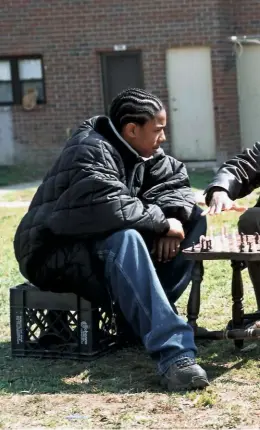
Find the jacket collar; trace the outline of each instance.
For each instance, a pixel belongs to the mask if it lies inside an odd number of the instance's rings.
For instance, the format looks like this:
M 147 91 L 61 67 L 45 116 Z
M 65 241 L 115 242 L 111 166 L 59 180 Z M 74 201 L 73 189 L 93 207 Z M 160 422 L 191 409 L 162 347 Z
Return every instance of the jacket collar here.
M 111 128 L 113 132 L 120 141 L 137 157 L 140 157 L 138 153 L 131 146 L 118 132 L 110 119 L 108 117 L 108 124 L 110 128 Z
M 131 162 L 141 162 L 149 160 L 154 158 L 154 156 L 148 157 L 150 158 L 141 157 L 135 149 L 131 147 L 131 146 L 120 134 L 116 129 L 113 124 L 111 120 L 106 116 L 97 116 L 91 118 L 87 120 L 80 126 L 80 130 L 84 129 L 90 126 L 93 130 L 99 134 L 113 146 L 116 147 L 115 148 L 125 160 L 129 160 Z M 160 148 L 157 152 L 161 152 Z

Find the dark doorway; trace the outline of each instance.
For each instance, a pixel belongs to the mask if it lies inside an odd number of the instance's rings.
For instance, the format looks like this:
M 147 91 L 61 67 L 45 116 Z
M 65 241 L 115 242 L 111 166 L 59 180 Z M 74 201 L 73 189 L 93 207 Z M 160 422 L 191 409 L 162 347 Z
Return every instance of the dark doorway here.
M 120 92 L 125 89 L 132 87 L 144 88 L 141 54 L 140 52 L 114 52 L 110 53 L 102 54 L 101 59 L 102 71 L 103 85 L 104 103 L 105 113 L 108 114 L 110 104 L 113 98 Z

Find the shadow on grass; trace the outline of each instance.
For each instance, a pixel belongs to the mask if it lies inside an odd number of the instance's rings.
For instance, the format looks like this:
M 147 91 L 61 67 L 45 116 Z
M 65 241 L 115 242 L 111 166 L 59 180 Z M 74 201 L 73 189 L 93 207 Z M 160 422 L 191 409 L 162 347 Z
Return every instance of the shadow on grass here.
M 207 371 L 209 379 L 212 381 L 226 374 L 225 380 L 221 380 L 222 383 L 226 383 L 231 381 L 235 384 L 231 375 L 229 379 L 229 374 L 234 370 L 238 371 L 248 367 L 257 362 L 259 358 L 260 346 L 253 350 L 246 352 L 241 351 L 235 347 L 233 341 L 226 340 L 224 341 L 215 341 L 210 343 L 206 346 L 199 347 L 199 362 L 203 368 Z M 244 342 L 244 347 L 248 345 L 248 343 Z M 245 381 L 240 383 L 246 383 Z
M 10 354 L 10 343 L 0 343 L 0 394 L 43 394 L 110 393 L 119 394 L 144 392 L 160 393 L 164 392 L 160 386 L 155 364 L 147 355 L 143 349 L 137 348 L 126 348 L 106 355 L 90 362 L 83 362 L 68 360 L 59 360 L 20 358 L 13 359 Z M 248 361 L 258 357 L 259 351 L 250 353 L 246 357 L 234 353 L 234 346 L 230 343 L 217 341 L 205 346 L 199 347 L 199 362 L 206 370 L 211 382 L 234 369 L 239 369 L 246 365 Z

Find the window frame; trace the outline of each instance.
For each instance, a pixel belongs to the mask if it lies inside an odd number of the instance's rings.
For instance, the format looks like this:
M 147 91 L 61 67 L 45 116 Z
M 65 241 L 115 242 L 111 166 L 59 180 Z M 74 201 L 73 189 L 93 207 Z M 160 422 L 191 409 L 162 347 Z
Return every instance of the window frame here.
M 0 101 L 0 106 L 5 106 L 22 105 L 22 87 L 21 83 L 23 83 L 27 81 L 26 79 L 20 79 L 19 74 L 19 66 L 18 64 L 20 60 L 41 60 L 41 65 L 42 79 L 29 79 L 28 81 L 33 82 L 33 81 L 37 82 L 41 81 L 43 86 L 43 100 L 37 102 L 37 104 L 46 104 L 45 76 L 44 69 L 43 56 L 38 54 L 34 54 L 32 55 L 6 56 L 0 56 L 0 61 L 10 61 L 11 79 L 12 93 L 13 97 L 13 101 L 9 102 Z M 5 81 L 0 81 L 1 82 L 7 82 Z

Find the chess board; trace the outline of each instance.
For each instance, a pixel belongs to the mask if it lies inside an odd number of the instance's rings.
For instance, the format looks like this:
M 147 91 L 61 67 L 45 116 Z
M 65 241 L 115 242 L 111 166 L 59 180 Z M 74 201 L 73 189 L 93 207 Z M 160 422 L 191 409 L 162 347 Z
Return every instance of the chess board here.
M 260 236 L 257 232 L 253 235 L 249 235 L 234 233 L 230 234 L 211 236 L 202 236 L 200 239 L 200 243 L 194 244 L 190 247 L 183 250 L 183 254 L 189 259 L 200 260 L 217 260 L 226 259 L 246 261 L 255 261 L 260 260 Z

